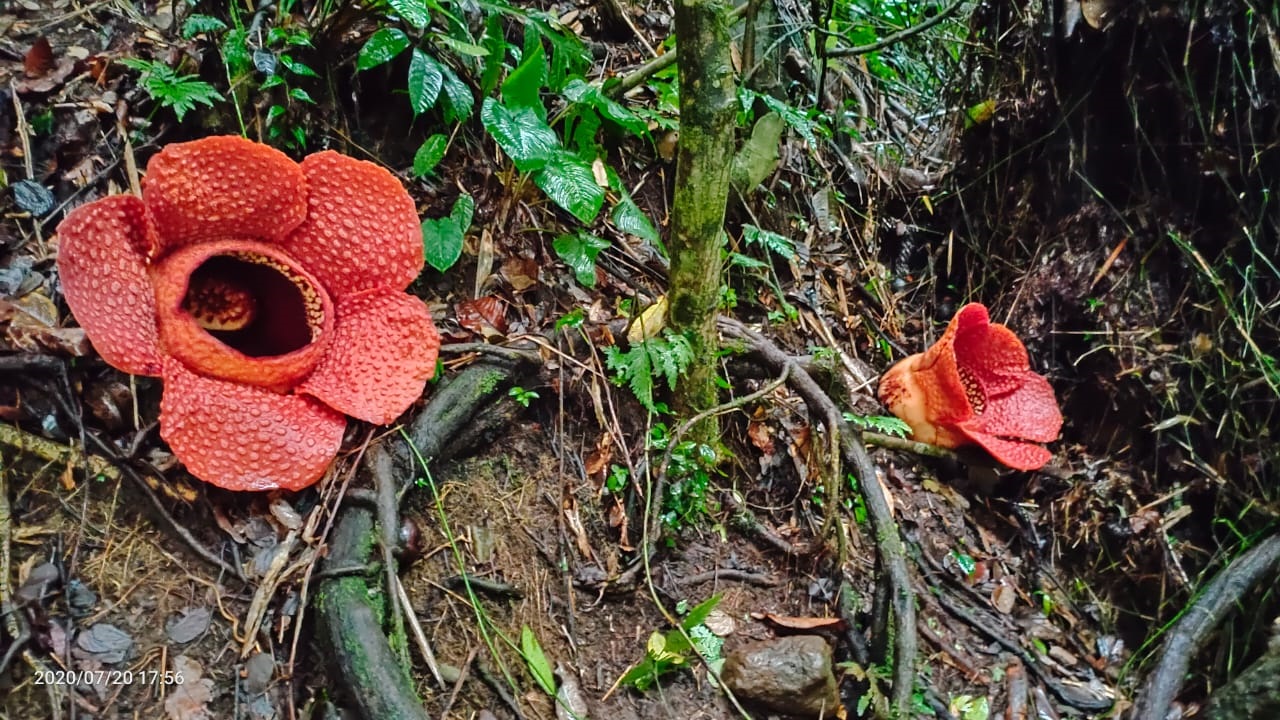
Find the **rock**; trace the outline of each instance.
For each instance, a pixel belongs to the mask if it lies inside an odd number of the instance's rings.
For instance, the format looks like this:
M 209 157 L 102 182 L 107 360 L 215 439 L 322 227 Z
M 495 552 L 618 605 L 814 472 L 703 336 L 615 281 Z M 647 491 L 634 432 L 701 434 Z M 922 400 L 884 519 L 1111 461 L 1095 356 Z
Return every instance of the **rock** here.
M 834 716 L 839 701 L 836 682 L 832 670 L 832 651 L 827 642 L 819 636 L 799 635 L 753 643 L 736 649 L 727 656 L 721 676 L 725 684 L 737 697 L 782 713 L 803 717 Z

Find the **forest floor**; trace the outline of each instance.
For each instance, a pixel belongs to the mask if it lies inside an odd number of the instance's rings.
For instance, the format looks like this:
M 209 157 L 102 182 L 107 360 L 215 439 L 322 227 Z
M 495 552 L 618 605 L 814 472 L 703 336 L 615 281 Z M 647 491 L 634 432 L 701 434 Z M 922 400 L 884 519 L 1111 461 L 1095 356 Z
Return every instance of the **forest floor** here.
M 409 168 L 425 132 L 411 127 L 404 96 L 371 71 L 361 83 L 335 81 L 325 112 L 286 111 L 305 131 L 305 152 L 330 147 L 382 163 L 404 180 L 424 216 L 442 217 L 463 190 L 476 199 L 476 216 L 458 264 L 443 274 L 429 268 L 411 290 L 426 300 L 446 340 L 446 377 L 487 354 L 477 344 L 522 346 L 540 360 L 512 389 L 513 422 L 410 484 L 399 511 L 415 546 L 404 553 L 399 584 L 437 662 L 463 670 L 452 682 L 435 678 L 411 630 L 404 637 L 417 690 L 431 717 L 556 717 L 557 709 L 516 649 L 527 627 L 564 685 L 579 687 L 590 717 L 690 720 L 739 716 L 694 655 L 643 692 L 618 685 L 674 613 L 718 597 L 712 623 L 725 651 L 788 633 L 818 633 L 833 643 L 846 708 L 876 707 L 891 667 L 856 662 L 850 636 L 888 642 L 878 548 L 855 483 L 841 476 L 838 499 L 824 485 L 824 435 L 785 386 L 721 419 L 731 458 L 695 489 L 648 572 L 633 576 L 645 513 L 645 441 L 676 423 L 646 413 L 604 360 L 604 349 L 625 337 L 630 317 L 662 294 L 663 265 L 651 248 L 614 231 L 587 288 L 551 247 L 569 217 L 551 207 L 475 126 L 464 126 L 433 177 L 413 178 Z M 314 575 L 341 488 L 368 485 L 355 460 L 370 443 L 396 440 L 364 427 L 349 431 L 340 460 L 315 491 L 250 495 L 219 491 L 187 477 L 155 431 L 161 383 L 120 373 L 99 360 L 59 299 L 56 226 L 70 207 L 127 188 L 165 143 L 238 130 L 228 104 L 196 108 L 181 122 L 142 91 L 118 59 L 146 57 L 218 82 L 207 41 L 183 38 L 171 3 L 16 1 L 0 6 L 0 144 L 7 181 L 0 241 L 0 420 L 9 431 L 0 450 L 0 513 L 6 622 L 0 636 L 0 718 L 320 718 L 345 703 L 312 636 Z M 960 299 L 986 299 L 1027 341 L 1034 367 L 1055 382 L 1068 426 L 1047 472 L 1021 473 L 873 447 L 870 454 L 905 541 L 918 613 L 919 661 L 913 714 L 975 719 L 1001 717 L 1111 716 L 1125 709 L 1162 626 L 1189 597 L 1216 548 L 1176 537 L 1204 485 L 1169 488 L 1151 480 L 1163 465 L 1107 450 L 1145 444 L 1150 424 L 1121 409 L 1096 406 L 1116 378 L 1083 378 L 1056 347 L 1077 341 L 1050 304 L 1018 304 L 1017 293 L 952 293 L 918 272 L 898 272 L 857 239 L 869 227 L 888 228 L 904 257 L 914 252 L 902 227 L 868 218 L 921 207 L 895 185 L 865 194 L 865 214 L 816 217 L 809 201 L 830 184 L 793 193 L 774 179 L 766 192 L 731 201 L 735 221 L 801 227 L 803 253 L 739 284 L 740 316 L 794 356 L 832 359 L 845 371 L 823 385 L 849 413 L 881 416 L 872 381 L 894 359 L 934 341 Z M 1031 298 L 1067 294 L 1111 268 L 1087 204 L 1034 256 L 1001 261 L 1026 269 L 1016 287 Z M 663 229 L 675 165 L 664 157 L 662 128 L 652 127 L 657 144 L 632 141 L 611 158 L 639 206 Z M 596 53 L 620 69 L 637 67 L 646 53 L 629 33 L 623 42 L 591 36 Z M 766 387 L 770 372 L 738 358 L 725 364 L 736 398 Z M 335 31 L 347 71 L 373 24 L 370 12 Z M 879 305 L 867 279 L 893 275 L 898 301 Z M 803 141 L 787 138 L 779 175 L 805 161 Z M 600 28 L 602 9 L 583 6 L 567 22 Z M 664 35 L 637 14 L 634 32 L 657 44 Z M 258 138 L 268 103 L 244 107 Z M 844 537 L 844 563 L 833 571 L 834 534 Z M 577 312 L 581 323 L 565 333 L 556 322 Z

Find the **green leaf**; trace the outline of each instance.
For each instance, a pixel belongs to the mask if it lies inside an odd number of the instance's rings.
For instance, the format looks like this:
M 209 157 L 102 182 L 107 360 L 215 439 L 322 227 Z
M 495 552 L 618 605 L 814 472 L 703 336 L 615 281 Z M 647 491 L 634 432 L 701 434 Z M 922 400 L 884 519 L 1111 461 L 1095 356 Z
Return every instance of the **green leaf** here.
M 546 81 L 547 67 L 545 52 L 540 43 L 536 43 L 519 65 L 512 71 L 502 85 L 503 105 L 513 108 L 531 108 L 542 118 L 546 118 L 546 110 L 540 99 L 540 91 Z
M 473 110 L 474 100 L 470 87 L 458 77 L 446 63 L 438 63 L 443 76 L 442 88 L 448 101 L 444 114 L 445 122 L 463 121 L 470 117 Z
M 417 30 L 423 30 L 430 22 L 431 16 L 426 3 L 422 0 L 388 0 L 388 3 L 398 16 Z
M 284 85 L 285 83 L 283 77 L 273 74 L 266 77 L 263 82 L 259 86 L 259 90 L 265 90 Z
M 394 28 L 382 28 L 373 33 L 360 50 L 357 60 L 357 69 L 361 71 L 367 70 L 389 62 L 412 44 L 407 35 L 401 30 Z
M 731 266 L 736 266 L 745 268 L 751 270 L 766 269 L 770 267 L 769 263 L 735 252 L 729 252 L 727 259 Z
M 162 106 L 173 110 L 178 120 L 182 121 L 186 113 L 195 108 L 197 103 L 212 107 L 215 100 L 220 101 L 224 98 L 208 83 L 198 79 L 196 75 L 179 75 L 171 68 L 158 61 L 150 61 L 133 58 L 124 58 L 119 61 L 129 68 L 142 72 L 137 84 L 147 92 L 150 97 Z
M 489 96 L 497 85 L 502 69 L 507 47 L 501 15 L 493 12 L 489 17 L 482 42 L 488 53 L 485 58 L 480 84 L 482 96 Z
M 420 177 L 431 172 L 443 157 L 447 147 L 447 137 L 442 134 L 435 134 L 428 138 L 416 151 L 413 163 L 413 177 Z
M 750 245 L 758 245 L 788 260 L 796 259 L 796 252 L 793 242 L 785 236 L 745 223 L 742 227 L 743 239 Z
M 280 105 L 273 105 L 268 108 L 266 121 L 269 124 L 277 118 L 285 114 L 286 108 Z
M 620 231 L 640 238 L 656 246 L 661 247 L 662 243 L 660 235 L 646 214 L 638 206 L 629 195 L 625 195 L 615 206 L 612 213 L 611 220 Z
M 607 119 L 622 127 L 635 136 L 644 137 L 649 133 L 645 122 L 625 107 L 603 94 L 599 87 L 588 84 L 580 78 L 573 78 L 566 85 L 562 93 L 571 102 L 580 103 L 590 106 Z
M 531 673 L 538 684 L 547 694 L 553 697 L 556 695 L 556 686 L 553 671 L 536 637 L 531 629 L 526 625 L 522 627 L 521 640 L 521 652 Z
M 443 80 L 440 63 L 418 48 L 413 48 L 408 73 L 408 91 L 413 111 L 415 116 L 424 112 L 434 105 L 441 89 Z
M 227 29 L 227 25 L 219 19 L 208 15 L 192 14 L 184 21 L 181 30 L 181 34 L 184 39 L 190 39 L 199 34 L 210 33 L 217 33 Z
M 811 150 L 816 150 L 819 146 L 815 132 L 821 127 L 801 111 L 774 97 L 766 94 L 757 95 L 769 109 L 779 114 L 787 124 L 795 130 L 809 145 Z
M 459 55 L 465 57 L 484 57 L 488 55 L 489 50 L 482 46 L 473 43 L 465 42 L 443 34 L 436 34 L 435 38 L 438 43 L 447 47 Z
M 232 76 L 239 77 L 248 71 L 252 66 L 252 57 L 247 45 L 247 33 L 244 29 L 236 28 L 227 32 L 220 47 L 221 53 Z
M 311 104 L 315 104 L 315 100 L 304 90 L 300 88 L 292 88 L 289 92 L 290 97 L 298 101 Z
M 304 63 L 295 60 L 286 54 L 281 54 L 278 59 L 289 71 L 301 77 L 310 77 L 315 78 L 319 76 L 312 68 Z
M 427 263 L 440 272 L 444 272 L 454 265 L 460 257 L 466 232 L 470 228 L 474 211 L 474 199 L 469 195 L 463 194 L 458 197 L 449 215 L 443 218 L 423 220 L 421 226 L 424 248 L 424 256 Z
M 551 199 L 585 224 L 591 222 L 598 214 L 605 198 L 605 191 L 596 183 L 594 175 L 589 165 L 568 153 L 561 153 L 552 157 L 533 177 L 535 183 Z
M 583 232 L 570 235 L 561 235 L 553 240 L 553 248 L 557 255 L 563 261 L 573 270 L 579 283 L 589 288 L 593 288 L 596 282 L 595 269 L 595 261 L 601 250 L 610 246 L 607 241 Z
M 555 133 L 533 109 L 528 107 L 508 109 L 493 98 L 486 98 L 482 106 L 481 117 L 485 127 L 521 172 L 527 172 L 543 167 L 550 159 L 561 151 L 560 142 Z

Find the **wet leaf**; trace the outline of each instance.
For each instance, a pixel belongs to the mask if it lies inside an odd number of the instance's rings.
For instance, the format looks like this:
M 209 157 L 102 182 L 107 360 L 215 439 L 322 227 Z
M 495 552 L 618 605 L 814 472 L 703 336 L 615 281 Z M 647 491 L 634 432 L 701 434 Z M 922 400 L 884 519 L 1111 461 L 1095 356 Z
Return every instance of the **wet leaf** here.
M 430 266 L 441 272 L 446 271 L 456 263 L 461 254 L 466 233 L 470 227 L 474 211 L 474 198 L 465 194 L 458 197 L 449 215 L 444 218 L 424 220 L 421 225 L 425 259 Z
M 443 74 L 440 63 L 436 59 L 415 47 L 412 52 L 408 74 L 408 91 L 413 112 L 415 116 L 427 111 L 435 104 L 443 84 Z M 415 174 L 420 175 L 426 171 L 418 171 L 418 161 L 415 157 Z
M 388 3 L 398 16 L 417 30 L 422 30 L 430 23 L 431 17 L 427 4 L 424 0 L 388 0 Z
M 31 180 L 21 180 L 12 185 L 16 205 L 22 210 L 31 214 L 36 217 L 41 217 L 49 213 L 55 205 L 55 199 L 52 193 L 42 185 Z
M 543 192 L 558 205 L 572 214 L 584 224 L 592 222 L 599 213 L 605 197 L 604 189 L 597 183 L 590 166 L 567 153 L 561 153 L 551 158 L 541 170 L 534 175 L 534 181 Z
M 573 235 L 562 235 L 553 240 L 553 248 L 556 253 L 574 272 L 578 282 L 587 287 L 594 287 L 596 282 L 595 259 L 603 249 L 609 246 L 608 242 L 592 235 L 580 232 Z
M 533 109 L 526 107 L 509 109 L 492 98 L 486 98 L 481 108 L 481 118 L 486 129 L 521 172 L 528 172 L 545 166 L 552 156 L 560 152 L 560 142 L 556 134 Z M 593 177 L 590 185 L 596 186 Z
M 56 66 L 52 48 L 46 36 L 40 36 L 24 56 L 24 73 L 29 78 L 39 78 L 49 73 Z
M 181 677 L 182 682 L 168 686 L 168 693 L 164 705 L 167 720 L 210 720 L 213 716 L 209 713 L 207 705 L 213 698 L 213 681 L 202 677 L 202 667 L 198 662 L 184 655 L 174 658 L 173 671 L 175 678 Z
M 410 39 L 403 31 L 393 28 L 381 28 L 371 35 L 359 52 L 357 60 L 357 69 L 361 71 L 367 70 L 389 62 L 410 46 Z
M 169 622 L 166 626 L 166 632 L 171 641 L 180 644 L 188 643 L 200 637 L 209 628 L 212 615 L 210 608 L 187 608 L 181 616 Z
M 127 658 L 133 646 L 133 640 L 131 636 L 113 625 L 106 623 L 98 623 L 82 631 L 77 635 L 76 642 L 77 647 L 95 659 L 105 664 L 112 664 L 121 662 Z
M 505 317 L 505 304 L 496 296 L 490 295 L 459 303 L 456 308 L 456 315 L 459 325 L 467 329 L 487 337 L 492 334 L 505 335 L 508 329 L 508 324 Z
M 447 148 L 448 138 L 442 134 L 434 134 L 425 141 L 416 151 L 413 163 L 413 177 L 419 177 L 431 173 L 444 156 Z

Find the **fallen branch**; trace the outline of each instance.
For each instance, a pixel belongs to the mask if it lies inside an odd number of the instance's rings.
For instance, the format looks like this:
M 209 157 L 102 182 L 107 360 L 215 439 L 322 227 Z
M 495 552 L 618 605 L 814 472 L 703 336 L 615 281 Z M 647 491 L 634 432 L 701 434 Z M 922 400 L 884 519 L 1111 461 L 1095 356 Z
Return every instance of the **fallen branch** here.
M 902 541 L 886 496 L 857 431 L 844 422 L 834 402 L 807 373 L 776 345 L 736 320 L 722 317 L 718 325 L 726 335 L 747 342 L 746 350 L 777 370 L 788 370 L 788 383 L 804 400 L 811 413 L 825 425 L 828 433 L 838 436 L 840 450 L 846 462 L 853 467 L 867 509 L 880 562 L 886 573 L 894 619 L 894 652 L 892 698 L 893 712 L 900 717 L 909 717 L 916 670 L 917 646 L 915 604 Z
M 1280 572 L 1280 533 L 1267 538 L 1245 551 L 1207 583 L 1169 632 L 1161 651 L 1159 660 L 1137 697 L 1133 718 L 1164 718 L 1181 688 L 1191 662 L 1205 645 L 1213 631 L 1253 588 L 1264 586 L 1271 587 L 1275 582 L 1265 582 Z

